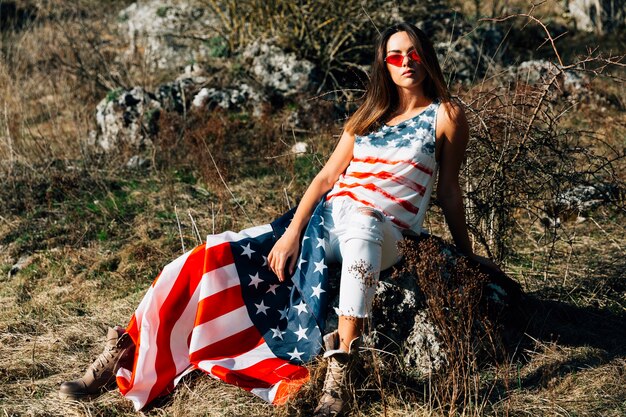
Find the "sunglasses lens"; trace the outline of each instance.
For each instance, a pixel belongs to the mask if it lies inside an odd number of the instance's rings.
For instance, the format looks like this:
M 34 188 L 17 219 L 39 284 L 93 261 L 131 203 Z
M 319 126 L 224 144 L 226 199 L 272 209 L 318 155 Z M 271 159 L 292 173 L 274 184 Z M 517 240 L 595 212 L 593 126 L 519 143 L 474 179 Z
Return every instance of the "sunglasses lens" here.
M 403 55 L 397 54 L 391 54 L 393 55 L 388 55 L 386 58 L 386 62 L 394 66 L 402 66 L 403 59 L 404 59 Z
M 409 53 L 409 55 L 410 59 L 418 63 L 421 63 L 421 59 L 415 50 L 414 50 Z

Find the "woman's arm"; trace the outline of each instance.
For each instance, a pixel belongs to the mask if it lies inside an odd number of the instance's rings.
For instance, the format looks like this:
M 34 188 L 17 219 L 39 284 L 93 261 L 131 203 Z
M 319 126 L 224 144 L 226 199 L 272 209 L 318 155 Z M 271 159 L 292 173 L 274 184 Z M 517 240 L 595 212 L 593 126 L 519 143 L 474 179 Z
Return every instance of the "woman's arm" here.
M 459 183 L 459 174 L 461 165 L 464 159 L 465 153 L 469 138 L 469 127 L 464 113 L 461 107 L 456 104 L 449 102 L 443 104 L 437 124 L 439 140 L 443 141 L 439 161 L 440 166 L 437 190 L 437 197 L 442 207 L 446 222 L 458 249 L 467 256 L 472 256 L 473 252 L 467 230 L 462 193 Z
M 487 258 L 474 254 L 468 234 L 462 193 L 459 183 L 459 174 L 461 165 L 464 158 L 469 138 L 469 128 L 465 114 L 460 106 L 450 102 L 444 104 L 438 123 L 437 130 L 438 139 L 443 141 L 441 148 L 439 176 L 437 190 L 437 197 L 441 204 L 446 222 L 456 245 L 460 252 L 480 263 L 501 272 L 497 265 Z
M 285 266 L 289 266 L 289 274 L 293 274 L 298 255 L 300 234 L 308 222 L 316 205 L 324 194 L 331 189 L 339 177 L 345 170 L 352 159 L 354 144 L 354 135 L 345 130 L 334 151 L 322 169 L 312 181 L 301 200 L 290 224 L 284 234 L 276 243 L 268 255 L 268 261 L 270 268 L 278 277 L 281 282 L 285 280 Z

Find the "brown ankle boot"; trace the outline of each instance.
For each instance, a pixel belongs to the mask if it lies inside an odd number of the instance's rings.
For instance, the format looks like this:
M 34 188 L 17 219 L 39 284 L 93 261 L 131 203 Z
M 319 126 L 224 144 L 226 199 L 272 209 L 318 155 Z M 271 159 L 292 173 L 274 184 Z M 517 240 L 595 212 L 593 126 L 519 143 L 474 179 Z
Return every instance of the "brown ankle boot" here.
M 353 340 L 350 344 L 350 351 L 348 352 L 338 349 L 339 343 L 338 331 L 335 331 L 324 336 L 324 341 L 326 350 L 324 357 L 328 359 L 328 365 L 321 398 L 314 412 L 314 417 L 341 416 L 347 414 L 350 397 L 348 387 L 353 383 L 352 372 L 352 368 L 358 354 L 358 338 Z
M 88 368 L 82 378 L 71 381 L 63 382 L 60 387 L 59 394 L 62 399 L 69 399 L 74 400 L 87 399 L 99 395 L 104 389 L 112 387 L 115 382 L 115 375 L 119 367 L 120 362 L 127 359 L 132 355 L 134 346 L 130 337 L 121 327 L 115 325 L 115 328 L 109 328 L 107 335 L 107 339 L 104 350 Z

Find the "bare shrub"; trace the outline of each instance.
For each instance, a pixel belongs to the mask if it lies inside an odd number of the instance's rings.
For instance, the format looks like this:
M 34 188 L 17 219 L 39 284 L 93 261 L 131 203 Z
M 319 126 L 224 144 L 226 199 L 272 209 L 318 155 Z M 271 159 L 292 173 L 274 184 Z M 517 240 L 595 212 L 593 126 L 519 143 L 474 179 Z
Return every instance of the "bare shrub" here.
M 440 369 L 435 369 L 429 378 L 432 385 L 432 395 L 430 400 L 436 408 L 443 410 L 449 415 L 480 413 L 486 403 L 484 382 L 481 378 L 480 367 L 486 357 L 494 358 L 503 354 L 498 340 L 496 324 L 487 316 L 486 305 L 481 302 L 483 288 L 487 282 L 487 276 L 470 266 L 465 258 L 461 257 L 456 258 L 442 250 L 441 244 L 436 239 L 428 238 L 417 243 L 409 240 L 402 241 L 401 249 L 405 262 L 403 268 L 404 272 L 415 276 L 426 299 L 427 313 L 437 330 L 437 335 L 445 351 L 445 363 Z

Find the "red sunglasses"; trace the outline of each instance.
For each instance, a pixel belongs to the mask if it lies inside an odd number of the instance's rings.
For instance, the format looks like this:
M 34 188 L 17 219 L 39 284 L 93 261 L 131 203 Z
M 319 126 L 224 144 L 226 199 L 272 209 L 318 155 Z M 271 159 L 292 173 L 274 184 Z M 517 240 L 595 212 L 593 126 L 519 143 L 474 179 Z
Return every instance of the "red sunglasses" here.
M 403 63 L 405 56 L 408 56 L 409 59 L 417 63 L 421 63 L 421 58 L 415 50 L 411 50 L 407 55 L 398 54 L 394 53 L 389 55 L 385 58 L 385 62 L 389 64 L 394 66 L 401 67 Z

